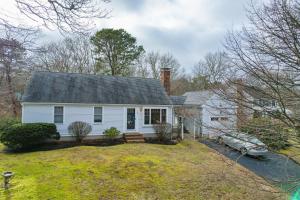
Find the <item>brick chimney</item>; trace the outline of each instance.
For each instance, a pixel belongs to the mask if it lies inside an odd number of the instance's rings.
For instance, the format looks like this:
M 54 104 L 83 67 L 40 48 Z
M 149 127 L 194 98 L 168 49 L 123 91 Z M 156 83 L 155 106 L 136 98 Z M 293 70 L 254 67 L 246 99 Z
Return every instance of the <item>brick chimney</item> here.
M 170 95 L 171 85 L 171 68 L 161 68 L 160 71 L 160 79 L 161 83 L 164 87 L 167 94 Z

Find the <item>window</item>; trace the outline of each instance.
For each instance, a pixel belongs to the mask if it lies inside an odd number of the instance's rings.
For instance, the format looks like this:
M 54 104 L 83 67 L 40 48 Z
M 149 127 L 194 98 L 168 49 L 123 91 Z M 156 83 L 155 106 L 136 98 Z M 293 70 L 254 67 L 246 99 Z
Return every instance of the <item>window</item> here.
M 160 114 L 161 110 L 159 109 L 151 109 L 151 124 L 159 124 L 160 122 Z
M 94 107 L 94 123 L 102 123 L 102 107 Z
M 54 109 L 54 123 L 63 123 L 63 107 L 61 106 L 55 106 Z
M 165 109 L 145 109 L 144 112 L 144 124 L 147 125 L 153 124 L 166 123 L 167 121 L 167 110 Z
M 277 105 L 276 104 L 276 100 L 273 100 L 271 101 L 272 107 L 276 107 Z
M 217 117 L 211 117 L 211 121 L 218 121 L 220 119 Z
M 223 121 L 228 121 L 230 119 L 227 117 L 221 117 L 220 120 Z
M 144 114 L 144 124 L 146 125 L 150 124 L 150 109 L 145 109 Z
M 161 121 L 162 123 L 166 123 L 166 109 L 162 109 L 161 112 Z

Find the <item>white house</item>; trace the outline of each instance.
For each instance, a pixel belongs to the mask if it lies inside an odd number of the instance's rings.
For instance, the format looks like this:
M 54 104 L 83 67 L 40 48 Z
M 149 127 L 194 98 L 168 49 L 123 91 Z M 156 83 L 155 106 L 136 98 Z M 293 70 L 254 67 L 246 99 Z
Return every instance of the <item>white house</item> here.
M 100 137 L 106 128 L 115 127 L 123 133 L 142 133 L 145 137 L 152 136 L 155 132 L 152 125 L 162 122 L 172 123 L 172 104 L 168 95 L 159 80 L 153 79 L 123 77 L 96 75 L 69 73 L 35 72 L 32 76 L 23 96 L 22 101 L 22 123 L 29 123 L 40 122 L 51 123 L 55 123 L 59 132 L 64 139 L 70 136 L 68 132 L 68 126 L 75 121 L 81 121 L 89 123 L 92 127 L 91 137 Z M 166 70 L 162 70 L 162 79 L 168 81 L 170 71 Z
M 227 100 L 223 98 L 215 92 L 211 90 L 207 90 L 205 91 L 198 91 L 188 92 L 183 95 L 185 97 L 180 110 L 177 115 L 183 118 L 184 128 L 189 132 L 198 134 L 203 136 L 214 137 L 220 134 L 236 129 L 237 122 L 236 111 L 237 107 L 234 103 Z

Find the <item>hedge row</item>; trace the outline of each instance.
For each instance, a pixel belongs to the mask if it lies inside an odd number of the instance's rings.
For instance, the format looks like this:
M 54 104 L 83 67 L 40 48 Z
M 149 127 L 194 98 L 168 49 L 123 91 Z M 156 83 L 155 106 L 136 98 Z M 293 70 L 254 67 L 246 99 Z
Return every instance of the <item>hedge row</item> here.
M 15 150 L 34 147 L 35 146 L 43 143 L 47 140 L 50 139 L 54 139 L 58 140 L 60 137 L 59 133 L 57 131 L 56 126 L 55 124 L 43 123 L 34 123 L 22 124 L 18 123 L 20 124 L 15 124 L 11 126 L 1 133 L 0 138 L 0 142 L 1 142 L 5 145 L 11 149 Z
M 241 131 L 246 132 L 250 134 L 255 136 L 263 142 L 270 148 L 274 150 L 278 150 L 283 149 L 289 146 L 289 141 L 288 143 L 289 136 L 289 132 L 287 127 L 281 122 L 268 118 L 254 118 L 245 124 L 241 129 Z
M 11 126 L 15 124 L 21 123 L 19 119 L 17 118 L 4 118 L 0 119 L 0 137 L 2 133 L 7 131 L 7 129 Z

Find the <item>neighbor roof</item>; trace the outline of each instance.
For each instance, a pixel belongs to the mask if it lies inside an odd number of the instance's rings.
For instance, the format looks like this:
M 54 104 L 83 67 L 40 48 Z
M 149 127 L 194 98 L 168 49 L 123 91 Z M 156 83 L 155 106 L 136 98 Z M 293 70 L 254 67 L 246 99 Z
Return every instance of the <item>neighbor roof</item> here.
M 26 89 L 22 99 L 23 102 L 35 102 L 58 103 L 81 103 L 104 104 L 126 104 L 149 105 L 171 105 L 171 102 L 159 80 L 153 79 L 140 78 L 97 75 L 70 73 L 37 72 L 34 72 Z
M 171 102 L 172 100 L 173 105 L 183 105 L 186 99 L 186 97 L 184 96 L 170 96 Z
M 269 95 L 268 94 L 268 90 L 261 88 L 253 86 L 249 86 L 245 85 L 246 86 L 242 86 L 244 87 L 244 91 L 252 97 L 256 99 L 274 99 Z M 266 92 L 262 91 L 265 90 Z
M 215 92 L 208 90 L 204 90 L 206 91 L 200 91 L 186 92 L 183 96 L 187 97 L 184 103 L 186 105 L 203 105 L 214 93 Z

